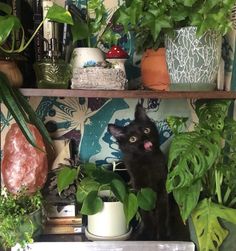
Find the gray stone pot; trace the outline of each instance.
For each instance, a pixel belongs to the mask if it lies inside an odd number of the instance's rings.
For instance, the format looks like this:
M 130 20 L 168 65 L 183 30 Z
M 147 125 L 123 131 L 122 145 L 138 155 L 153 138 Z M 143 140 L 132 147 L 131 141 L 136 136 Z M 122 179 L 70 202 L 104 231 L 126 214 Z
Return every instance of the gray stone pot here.
M 215 87 L 215 83 L 220 61 L 221 55 L 221 36 L 216 33 L 212 31 L 205 33 L 203 36 L 199 37 L 196 36 L 196 27 L 190 26 L 191 27 L 186 27 L 176 30 L 175 36 L 171 37 L 167 36 L 165 37 L 166 57 L 168 67 L 169 75 L 170 73 L 171 84 L 186 84 L 190 86 L 190 88 L 197 88 L 197 84 L 202 87 L 207 84 L 206 89 Z

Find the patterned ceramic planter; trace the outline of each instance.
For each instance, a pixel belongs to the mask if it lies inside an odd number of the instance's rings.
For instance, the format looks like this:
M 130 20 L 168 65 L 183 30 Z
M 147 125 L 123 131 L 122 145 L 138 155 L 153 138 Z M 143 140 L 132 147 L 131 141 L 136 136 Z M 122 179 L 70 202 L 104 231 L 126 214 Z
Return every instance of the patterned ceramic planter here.
M 196 27 L 191 27 L 186 27 L 176 30 L 176 36 L 172 37 L 166 36 L 165 40 L 166 54 L 166 58 L 169 72 L 172 84 L 186 84 L 190 85 L 205 84 L 209 84 L 211 85 L 215 83 L 220 61 L 221 53 L 221 36 L 212 31 L 213 32 L 206 32 L 203 36 L 199 37 L 196 36 Z
M 90 66 L 96 66 L 96 64 L 101 63 L 104 61 L 104 55 L 102 51 L 98 48 L 92 48 L 82 47 L 78 47 L 80 48 L 75 48 L 73 51 L 71 59 L 71 63 L 74 71 L 75 68 L 82 68 Z

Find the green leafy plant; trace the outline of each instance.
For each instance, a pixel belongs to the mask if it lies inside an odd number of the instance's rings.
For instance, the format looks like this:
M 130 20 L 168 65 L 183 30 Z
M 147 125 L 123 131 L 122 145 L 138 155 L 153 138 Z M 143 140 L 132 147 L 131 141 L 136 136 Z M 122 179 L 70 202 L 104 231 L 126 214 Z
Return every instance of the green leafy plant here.
M 164 35 L 167 34 L 171 35 L 174 30 L 186 26 L 196 26 L 198 36 L 204 34 L 207 30 L 212 29 L 224 35 L 232 27 L 231 18 L 231 10 L 236 1 L 232 0 L 221 1 L 223 0 L 183 0 L 185 1 L 177 0 L 126 0 L 119 9 L 117 15 L 117 19 L 114 19 L 114 23 L 123 24 L 125 33 L 129 31 L 134 32 L 137 51 L 142 51 L 148 48 L 158 48 L 163 45 Z
M 141 209 L 149 211 L 155 208 L 156 202 L 156 193 L 150 188 L 143 188 L 139 191 L 135 191 L 130 188 L 123 180 L 119 175 L 102 167 L 96 167 L 96 165 L 91 163 L 87 163 L 85 164 L 81 164 L 77 167 L 73 168 L 66 166 L 58 173 L 57 180 L 58 190 L 59 194 L 70 185 L 76 182 L 77 184 L 76 198 L 79 204 L 81 204 L 81 213 L 87 215 L 94 214 L 102 210 L 103 206 L 103 201 L 99 194 L 102 190 L 107 190 L 111 192 L 111 200 L 115 199 L 122 202 L 126 218 L 128 224 L 134 216 L 138 214 L 138 210 Z
M 0 3 L 0 10 L 4 14 L 0 16 L 0 51 L 8 55 L 19 53 L 25 50 L 29 45 L 39 30 L 42 26 L 46 19 L 56 22 L 69 24 L 73 26 L 73 21 L 71 15 L 68 11 L 61 7 L 55 4 L 51 7 L 50 7 L 44 20 L 41 22 L 27 42 L 25 36 L 25 32 L 23 27 L 19 18 L 11 14 L 12 13 L 12 9 L 10 5 L 4 3 Z M 52 141 L 44 125 L 34 112 L 30 106 L 21 94 L 17 89 L 11 87 L 9 82 L 4 73 L 3 74 L 0 69 L 0 99 L 6 106 L 10 112 L 13 117 L 16 121 L 29 142 L 34 146 L 36 146 L 34 138 L 26 123 L 31 123 L 35 125 L 39 130 L 43 137 L 52 145 Z M 19 32 L 21 41 L 19 45 L 16 44 L 16 38 L 15 36 L 16 32 Z
M 86 15 L 81 15 L 73 16 L 74 24 L 71 28 L 73 37 L 73 42 L 76 42 L 78 40 L 83 40 L 85 46 L 92 47 L 96 47 L 99 41 L 109 44 L 117 43 L 116 42 L 120 36 L 111 31 L 110 22 L 114 12 L 112 9 L 106 10 L 104 3 L 104 0 L 86 0 Z
M 0 18 L 0 50 L 6 53 L 19 53 L 25 50 L 29 45 L 46 20 L 47 18 L 51 21 L 73 25 L 73 21 L 70 13 L 65 9 L 55 4 L 49 8 L 45 18 L 41 22 L 36 29 L 29 39 L 26 42 L 24 28 L 19 18 L 13 15 L 12 14 L 12 9 L 10 5 L 4 3 L 0 3 L 0 9 L 4 14 Z M 19 45 L 17 48 L 16 39 L 16 32 L 21 32 L 21 40 Z
M 32 133 L 27 124 L 30 123 L 34 124 L 40 132 L 44 139 L 51 145 L 52 145 L 52 141 L 50 136 L 48 132 L 43 123 L 31 107 L 25 98 L 21 93 L 19 89 L 11 87 L 9 81 L 5 75 L 5 74 L 0 71 L 0 101 L 4 103 L 15 120 L 19 126 L 23 134 L 24 134 L 26 138 L 29 142 L 31 144 L 35 147 L 37 147 L 35 139 Z
M 236 169 L 236 122 L 228 116 L 230 101 L 220 100 L 211 100 L 207 101 L 203 100 L 198 100 L 195 105 L 195 111 L 198 118 L 193 131 L 180 131 L 176 132 L 170 147 L 168 162 L 168 175 L 166 185 L 168 192 L 173 192 L 174 197 L 179 207 L 183 221 L 191 220 L 196 233 L 198 246 L 200 251 L 207 250 L 218 250 L 224 241 L 228 234 L 228 230 L 222 225 L 222 219 L 236 225 L 236 187 L 235 183 Z M 174 126 L 173 118 L 168 118 Z
M 10 248 L 14 246 L 18 243 L 23 248 L 29 243 L 33 242 L 36 231 L 40 231 L 39 227 L 42 227 L 40 222 L 35 223 L 33 219 L 33 213 L 37 212 L 42 209 L 42 196 L 39 191 L 32 195 L 27 195 L 23 190 L 16 195 L 9 193 L 4 187 L 0 196 L 0 219 L 1 223 L 0 226 L 0 246 L 6 248 Z

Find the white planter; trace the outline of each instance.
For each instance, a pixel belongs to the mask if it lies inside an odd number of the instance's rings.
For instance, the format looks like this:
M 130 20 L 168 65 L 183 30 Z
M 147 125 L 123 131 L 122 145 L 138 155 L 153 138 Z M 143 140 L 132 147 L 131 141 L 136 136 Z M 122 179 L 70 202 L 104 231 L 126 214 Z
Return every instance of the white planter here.
M 104 202 L 104 207 L 102 211 L 93 215 L 88 215 L 88 222 L 87 229 L 90 234 L 98 236 L 109 237 L 114 237 L 121 236 L 127 233 L 128 229 L 122 203 L 120 202 Z
M 96 65 L 96 64 L 104 61 L 104 55 L 102 51 L 98 48 L 81 47 L 79 48 L 75 48 L 73 51 L 71 59 L 71 62 L 73 70 L 76 68 L 82 68 L 88 66 L 92 66 Z

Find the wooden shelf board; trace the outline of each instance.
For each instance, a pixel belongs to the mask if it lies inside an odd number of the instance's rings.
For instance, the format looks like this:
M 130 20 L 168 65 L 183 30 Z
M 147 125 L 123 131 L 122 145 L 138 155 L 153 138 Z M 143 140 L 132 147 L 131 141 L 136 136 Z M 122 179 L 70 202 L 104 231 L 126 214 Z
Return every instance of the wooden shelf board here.
M 201 92 L 193 91 L 195 92 L 175 91 L 163 91 L 141 90 L 93 90 L 85 89 L 87 90 L 77 89 L 36 89 L 22 88 L 21 91 L 23 95 L 28 96 L 38 96 L 61 97 L 80 97 L 103 98 L 143 98 L 178 99 L 186 98 L 193 99 L 236 99 L 236 92 L 218 91 L 205 91 Z

